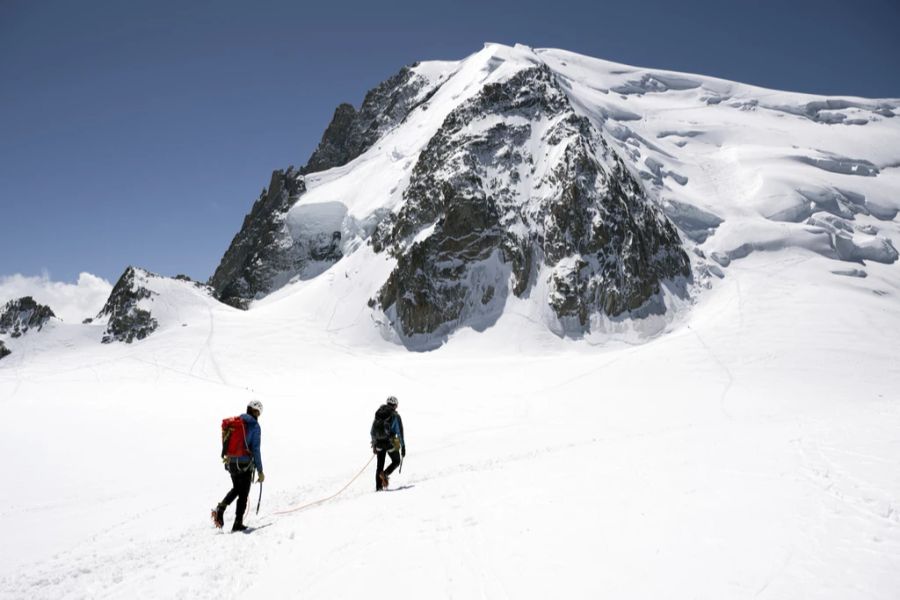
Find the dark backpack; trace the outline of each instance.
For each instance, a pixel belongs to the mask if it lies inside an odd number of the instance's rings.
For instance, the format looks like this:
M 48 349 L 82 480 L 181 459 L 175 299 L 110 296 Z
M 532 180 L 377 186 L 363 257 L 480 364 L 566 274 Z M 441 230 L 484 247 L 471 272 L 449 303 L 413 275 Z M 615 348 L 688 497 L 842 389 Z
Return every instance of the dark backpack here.
M 389 440 L 392 436 L 391 427 L 395 413 L 393 409 L 387 405 L 383 405 L 376 411 L 372 427 L 372 431 L 376 442 L 381 442 Z
M 242 457 L 250 454 L 247 445 L 245 428 L 244 423 L 240 416 L 236 416 L 223 419 L 221 424 L 222 434 L 222 458 L 226 459 Z

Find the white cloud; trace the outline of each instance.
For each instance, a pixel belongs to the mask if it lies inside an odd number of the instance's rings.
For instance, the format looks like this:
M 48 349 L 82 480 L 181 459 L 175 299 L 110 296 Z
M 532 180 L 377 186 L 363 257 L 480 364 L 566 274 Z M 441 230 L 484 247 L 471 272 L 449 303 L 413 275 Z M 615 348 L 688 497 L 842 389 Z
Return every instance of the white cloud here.
M 38 303 L 48 305 L 58 317 L 69 323 L 80 323 L 85 317 L 94 317 L 103 306 L 112 289 L 112 285 L 104 279 L 83 271 L 75 284 L 65 282 L 51 281 L 46 273 L 39 276 L 27 276 L 19 274 L 0 276 L 0 307 L 8 301 L 25 296 L 32 296 Z

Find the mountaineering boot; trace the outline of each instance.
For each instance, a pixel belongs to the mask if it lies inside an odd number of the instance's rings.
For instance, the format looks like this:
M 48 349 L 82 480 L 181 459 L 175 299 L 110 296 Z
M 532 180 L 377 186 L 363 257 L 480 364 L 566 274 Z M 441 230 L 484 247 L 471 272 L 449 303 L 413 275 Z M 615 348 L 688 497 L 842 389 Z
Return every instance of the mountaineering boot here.
M 387 489 L 389 485 L 389 479 L 387 475 L 382 472 L 380 475 L 382 487 L 382 489 Z
M 247 528 L 242 521 L 242 517 L 239 513 L 235 520 L 232 528 L 232 532 L 241 532 L 246 530 Z
M 221 503 L 217 505 L 216 509 L 213 509 L 211 516 L 213 521 L 216 528 L 222 528 L 224 525 L 224 513 L 227 506 Z

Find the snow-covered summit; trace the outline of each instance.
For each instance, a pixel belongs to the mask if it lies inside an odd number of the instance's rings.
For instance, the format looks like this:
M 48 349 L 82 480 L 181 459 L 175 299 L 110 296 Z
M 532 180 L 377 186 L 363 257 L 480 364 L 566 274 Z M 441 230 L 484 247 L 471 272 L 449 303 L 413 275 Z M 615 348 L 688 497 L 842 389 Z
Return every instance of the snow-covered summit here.
M 161 325 L 165 327 L 184 326 L 189 322 L 207 318 L 213 306 L 220 305 L 212 298 L 212 289 L 203 284 L 182 277 L 170 278 L 161 276 L 142 269 L 129 266 L 114 286 L 106 303 L 97 316 L 95 325 L 105 325 L 103 344 L 117 341 L 129 343 L 146 338 Z
M 489 329 L 512 311 L 562 336 L 601 338 L 615 331 L 657 332 L 677 318 L 686 297 L 695 298 L 727 273 L 729 264 L 754 252 L 797 248 L 833 259 L 835 273 L 863 275 L 866 262 L 895 263 L 900 242 L 896 220 L 900 198 L 900 102 L 780 92 L 704 76 L 621 65 L 560 50 L 486 44 L 482 50 L 460 61 L 421 62 L 405 68 L 367 94 L 359 111 L 342 104 L 307 166 L 272 178 L 279 199 L 259 215 L 260 200 L 236 239 L 246 251 L 236 263 L 234 243 L 212 284 L 239 306 L 288 286 L 271 300 L 291 296 L 295 305 L 354 306 L 355 320 L 342 328 L 379 328 L 385 336 L 413 347 L 432 347 L 462 328 Z M 660 237 L 648 223 L 677 227 L 679 237 L 661 245 L 664 254 L 679 247 L 691 266 L 684 272 L 676 260 L 645 281 Z M 611 189 L 635 189 L 636 206 L 649 215 L 630 232 Z M 323 286 L 308 283 L 324 276 L 330 282 L 353 279 L 352 289 L 330 289 L 329 298 L 312 298 Z M 584 159 L 597 164 L 586 173 Z

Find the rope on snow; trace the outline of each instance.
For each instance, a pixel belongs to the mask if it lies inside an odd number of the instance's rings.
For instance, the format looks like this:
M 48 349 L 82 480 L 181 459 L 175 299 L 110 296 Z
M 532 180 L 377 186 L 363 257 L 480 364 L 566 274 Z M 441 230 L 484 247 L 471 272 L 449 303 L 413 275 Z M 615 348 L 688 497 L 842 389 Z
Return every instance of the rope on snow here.
M 334 494 L 326 498 L 281 511 L 277 511 L 271 514 L 278 515 L 287 514 L 324 503 L 336 497 L 346 490 L 366 469 L 375 457 L 375 454 L 373 454 L 359 472 L 342 488 Z

